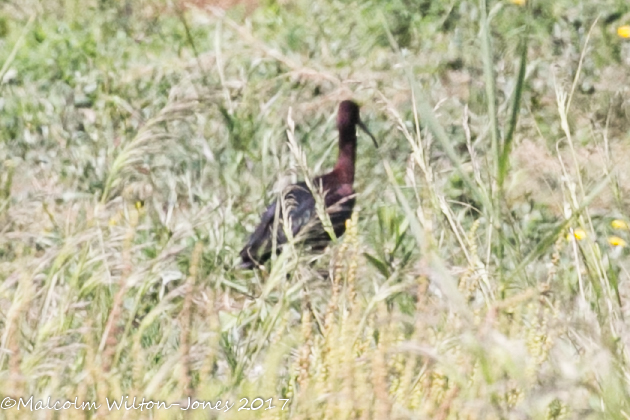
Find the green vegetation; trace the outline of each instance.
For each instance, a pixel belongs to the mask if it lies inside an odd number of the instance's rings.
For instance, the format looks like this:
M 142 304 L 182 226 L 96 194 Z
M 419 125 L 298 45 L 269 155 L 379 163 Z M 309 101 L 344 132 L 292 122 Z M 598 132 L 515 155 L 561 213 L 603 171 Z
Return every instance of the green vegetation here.
M 407 419 L 626 419 L 630 417 L 630 281 L 627 249 L 630 195 L 630 43 L 617 28 L 630 24 L 630 4 L 625 0 L 444 1 L 412 0 L 361 1 L 315 0 L 246 2 L 222 12 L 198 0 L 189 5 L 155 0 L 130 1 L 26 0 L 0 4 L 0 398 L 97 402 L 100 410 L 3 410 L 5 418 L 128 418 Z M 238 270 L 238 253 L 265 207 L 288 182 L 330 169 L 336 157 L 335 115 L 338 102 L 349 97 L 361 102 L 363 119 L 380 142 L 378 150 L 360 133 L 357 172 L 358 207 L 346 233 L 319 256 L 291 246 L 259 272 Z M 107 410 L 106 401 L 126 397 L 187 405 L 187 398 L 237 403 L 230 411 L 162 409 Z M 250 406 L 273 397 L 274 409 L 238 410 L 246 397 Z

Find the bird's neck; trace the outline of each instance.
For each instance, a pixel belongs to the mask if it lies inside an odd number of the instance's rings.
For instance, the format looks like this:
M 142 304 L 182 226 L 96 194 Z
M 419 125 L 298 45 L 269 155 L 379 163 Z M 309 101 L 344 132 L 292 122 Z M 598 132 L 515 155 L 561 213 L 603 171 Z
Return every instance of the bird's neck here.
M 352 184 L 354 180 L 356 153 L 356 143 L 357 139 L 355 126 L 350 129 L 339 129 L 339 155 L 334 169 L 337 179 L 340 184 Z

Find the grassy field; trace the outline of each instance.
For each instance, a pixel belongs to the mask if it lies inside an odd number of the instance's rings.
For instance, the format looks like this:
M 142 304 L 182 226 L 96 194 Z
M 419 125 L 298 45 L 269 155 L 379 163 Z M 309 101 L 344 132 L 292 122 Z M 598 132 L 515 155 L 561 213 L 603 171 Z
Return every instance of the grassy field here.
M 314 0 L 245 2 L 223 11 L 201 0 L 189 4 L 154 0 L 8 0 L 0 8 L 0 418 L 443 419 L 630 419 L 630 260 L 626 241 L 630 241 L 630 26 L 630 4 L 627 0 L 441 1 L 419 0 L 346 1 Z M 266 207 L 288 183 L 330 170 L 336 158 L 335 115 L 339 101 L 350 98 L 360 101 L 363 119 L 380 143 L 378 150 L 360 133 L 356 185 L 358 206 L 345 234 L 317 256 L 290 245 L 261 271 L 240 271 L 238 253 Z M 134 408 L 110 408 L 113 399 Z

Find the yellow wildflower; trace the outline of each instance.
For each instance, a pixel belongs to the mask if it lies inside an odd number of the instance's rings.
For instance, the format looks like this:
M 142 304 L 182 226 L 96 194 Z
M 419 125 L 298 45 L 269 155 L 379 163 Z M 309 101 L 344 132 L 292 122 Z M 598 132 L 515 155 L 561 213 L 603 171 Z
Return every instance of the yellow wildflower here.
M 615 229 L 624 230 L 629 230 L 629 226 L 628 226 L 627 222 L 626 222 L 622 220 L 616 219 L 611 222 L 611 226 Z
M 615 236 L 610 236 L 608 239 L 609 244 L 612 246 L 614 246 L 625 247 L 627 244 L 625 240 L 619 237 Z
M 140 210 L 140 209 L 144 207 L 144 202 L 143 200 L 139 200 L 135 202 L 135 205 L 136 209 Z
M 587 233 L 582 229 L 580 228 L 578 228 L 573 230 L 573 237 L 579 241 L 584 239 L 587 237 Z M 571 234 L 570 234 L 568 235 L 567 236 L 567 240 L 571 240 Z
M 511 2 L 512 3 L 519 6 L 524 6 L 526 4 L 527 0 L 510 0 Z
M 630 38 L 630 25 L 625 25 L 618 28 L 617 31 L 618 36 L 622 38 Z

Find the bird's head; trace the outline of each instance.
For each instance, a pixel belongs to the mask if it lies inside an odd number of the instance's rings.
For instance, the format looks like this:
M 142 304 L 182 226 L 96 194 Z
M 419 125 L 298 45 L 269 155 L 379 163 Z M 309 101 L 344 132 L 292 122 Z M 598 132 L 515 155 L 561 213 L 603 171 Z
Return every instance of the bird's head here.
M 351 100 L 345 100 L 340 103 L 337 118 L 337 127 L 339 131 L 345 131 L 346 129 L 350 129 L 354 131 L 356 125 L 358 125 L 364 132 L 370 136 L 374 143 L 375 147 L 379 148 L 376 140 L 361 120 L 359 110 L 359 105 L 355 102 Z
M 340 103 L 337 118 L 337 125 L 338 129 L 349 128 L 357 125 L 360 121 L 359 108 L 358 104 L 353 101 L 349 100 L 345 100 Z

